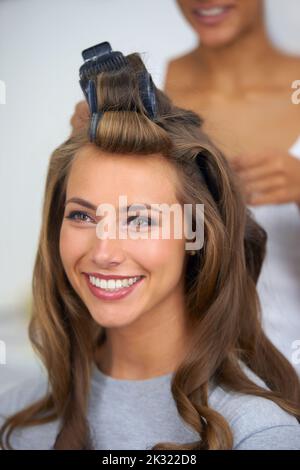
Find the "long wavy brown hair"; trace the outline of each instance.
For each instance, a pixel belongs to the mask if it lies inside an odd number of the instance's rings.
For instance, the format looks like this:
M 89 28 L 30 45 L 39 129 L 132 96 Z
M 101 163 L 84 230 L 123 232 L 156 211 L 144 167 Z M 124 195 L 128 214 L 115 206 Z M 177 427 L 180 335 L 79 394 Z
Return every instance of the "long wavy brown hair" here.
M 175 372 L 171 384 L 172 394 L 181 418 L 200 436 L 196 442 L 179 444 L 169 442 L 157 443 L 152 449 L 231 449 L 233 445 L 233 434 L 228 423 L 222 415 L 210 407 L 208 400 L 208 385 L 212 380 L 226 389 L 269 399 L 299 419 L 300 415 L 300 384 L 293 367 L 267 338 L 261 327 L 260 308 L 256 287 L 265 253 L 266 233 L 251 217 L 247 209 L 234 174 L 225 158 L 202 130 L 202 120 L 196 113 L 174 106 L 167 96 L 155 87 L 158 110 L 155 120 L 149 119 L 139 93 L 138 78 L 145 67 L 138 53 L 127 56 L 128 66 L 116 72 L 103 72 L 97 76 L 97 91 L 103 115 L 98 125 L 95 145 L 105 151 L 137 155 L 160 153 L 177 169 L 181 185 L 178 189 L 178 200 L 182 203 L 205 204 L 204 246 L 195 256 L 188 256 L 186 267 L 185 297 L 188 315 L 193 324 L 188 353 Z M 7 419 L 0 431 L 0 446 L 9 450 L 11 433 L 18 427 L 37 425 L 59 419 L 60 427 L 53 449 L 93 449 L 87 414 L 87 408 L 92 364 L 95 359 L 95 352 L 105 338 L 105 329 L 95 323 L 86 307 L 71 285 L 64 271 L 59 254 L 59 236 L 64 210 L 67 178 L 77 152 L 89 142 L 87 121 L 86 126 L 72 136 L 54 151 L 49 162 L 43 206 L 43 217 L 32 282 L 33 307 L 29 331 L 30 340 L 46 368 L 48 376 L 48 392 L 44 397 Z M 246 365 L 265 382 L 267 388 L 260 387 L 248 377 L 242 364 Z

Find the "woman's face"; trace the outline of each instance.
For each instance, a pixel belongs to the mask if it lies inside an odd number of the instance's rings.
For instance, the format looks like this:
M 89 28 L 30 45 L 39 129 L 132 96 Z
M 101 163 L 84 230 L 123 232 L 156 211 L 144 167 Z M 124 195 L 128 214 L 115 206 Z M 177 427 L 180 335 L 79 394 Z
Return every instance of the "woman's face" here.
M 221 47 L 235 41 L 245 32 L 251 29 L 261 21 L 262 15 L 263 0 L 176 0 L 179 6 L 186 19 L 196 32 L 200 39 L 202 44 L 208 47 Z
M 96 322 L 105 327 L 119 327 L 131 324 L 152 310 L 162 308 L 172 299 L 180 300 L 184 279 L 184 263 L 186 259 L 185 239 L 172 236 L 172 223 L 169 240 L 161 236 L 161 215 L 157 212 L 144 209 L 136 213 L 132 209 L 120 216 L 120 230 L 114 240 L 111 236 L 103 236 L 103 231 L 96 232 L 96 225 L 108 212 L 97 215 L 94 209 L 88 208 L 78 202 L 66 202 L 71 199 L 79 198 L 96 207 L 104 203 L 118 210 L 120 201 L 119 196 L 126 196 L 127 200 L 125 207 L 135 204 L 178 204 L 175 194 L 177 175 L 173 167 L 161 155 L 141 156 L 120 155 L 104 153 L 90 143 L 79 151 L 72 165 L 67 184 L 65 211 L 60 233 L 60 255 L 68 279 Z M 131 239 L 135 235 L 148 232 L 148 239 Z M 149 229 L 148 217 L 152 216 L 154 227 Z M 154 239 L 149 236 L 155 232 L 160 234 Z M 107 220 L 113 220 L 111 214 Z

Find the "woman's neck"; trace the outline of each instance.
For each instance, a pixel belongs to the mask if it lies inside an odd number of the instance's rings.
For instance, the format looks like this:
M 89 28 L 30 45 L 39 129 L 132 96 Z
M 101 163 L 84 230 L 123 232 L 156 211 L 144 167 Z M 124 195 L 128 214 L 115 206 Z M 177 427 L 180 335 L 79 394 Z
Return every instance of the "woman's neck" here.
M 242 91 L 257 86 L 263 85 L 267 83 L 281 53 L 274 48 L 268 37 L 263 24 L 259 24 L 256 28 L 246 32 L 235 41 L 223 47 L 211 48 L 200 44 L 192 54 L 193 58 L 194 64 L 201 67 L 201 83 L 205 83 L 208 88 L 225 92 L 231 93 L 238 90 Z

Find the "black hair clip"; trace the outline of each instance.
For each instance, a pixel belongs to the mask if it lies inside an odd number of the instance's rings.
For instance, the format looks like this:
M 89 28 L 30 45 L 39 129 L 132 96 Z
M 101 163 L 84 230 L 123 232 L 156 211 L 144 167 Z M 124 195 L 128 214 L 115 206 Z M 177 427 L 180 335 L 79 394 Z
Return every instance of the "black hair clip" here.
M 112 50 L 109 42 L 103 42 L 82 51 L 82 56 L 84 60 L 84 64 L 80 67 L 79 72 L 80 80 L 79 82 L 89 106 L 91 115 L 90 140 L 95 142 L 97 128 L 99 120 L 102 116 L 102 112 L 98 108 L 96 88 L 95 80 L 99 73 L 104 72 L 119 70 L 129 65 L 127 60 L 121 52 Z M 144 107 L 150 119 L 156 118 L 156 101 L 153 82 L 150 74 L 146 71 L 140 74 L 139 79 L 139 90 Z
M 154 88 L 154 84 L 151 75 L 145 70 L 139 77 L 139 89 L 141 98 L 145 109 L 150 119 L 154 119 L 156 116 L 156 98 Z
M 101 43 L 86 49 L 82 51 L 82 56 L 84 60 L 84 64 L 80 67 L 79 72 L 80 79 L 79 82 L 89 106 L 91 115 L 90 140 L 95 141 L 97 126 L 102 114 L 98 109 L 97 97 L 95 80 L 98 74 L 101 72 L 113 70 L 118 70 L 127 65 L 126 59 L 121 52 L 113 51 L 109 43 L 107 42 L 103 42 Z

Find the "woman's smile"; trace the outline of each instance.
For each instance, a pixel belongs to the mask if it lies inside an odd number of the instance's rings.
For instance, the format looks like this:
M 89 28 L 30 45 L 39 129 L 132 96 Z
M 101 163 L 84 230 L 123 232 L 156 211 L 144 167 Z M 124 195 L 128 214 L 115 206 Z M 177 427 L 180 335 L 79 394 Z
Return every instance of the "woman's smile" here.
M 123 298 L 127 296 L 135 290 L 137 286 L 141 284 L 145 276 L 126 277 L 112 278 L 107 277 L 107 279 L 105 279 L 90 275 L 86 273 L 83 273 L 87 281 L 87 284 L 92 294 L 96 297 L 102 300 L 118 300 Z

